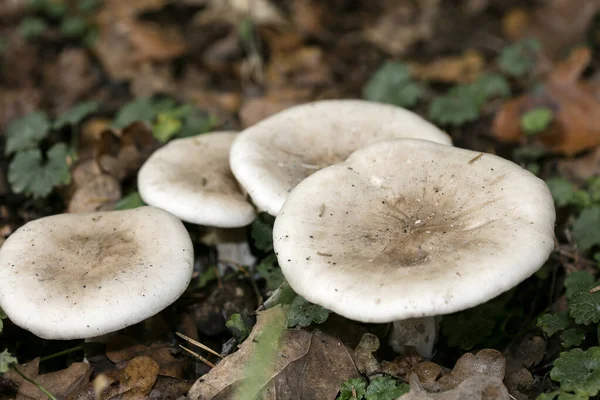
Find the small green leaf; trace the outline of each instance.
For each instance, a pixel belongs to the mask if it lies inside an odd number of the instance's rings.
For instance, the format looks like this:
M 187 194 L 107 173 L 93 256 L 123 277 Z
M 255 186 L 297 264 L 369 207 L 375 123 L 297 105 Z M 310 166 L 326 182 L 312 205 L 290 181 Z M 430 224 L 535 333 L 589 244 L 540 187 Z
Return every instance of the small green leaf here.
M 541 147 L 530 145 L 526 145 L 518 147 L 514 150 L 512 154 L 514 158 L 533 160 L 539 160 L 547 154 L 547 150 Z
M 573 328 L 565 330 L 560 336 L 561 343 L 564 348 L 568 348 L 578 346 L 582 343 L 585 338 L 585 331 L 578 328 Z
M 157 117 L 157 121 L 153 125 L 152 129 L 153 135 L 160 143 L 165 143 L 169 140 L 181 129 L 182 125 L 181 120 L 166 113 L 160 113 Z
M 64 143 L 58 143 L 49 149 L 46 160 L 43 159 L 41 151 L 37 149 L 21 151 L 14 158 L 10 164 L 8 170 L 8 180 L 14 193 L 22 193 L 37 198 L 47 197 L 55 186 L 69 183 L 71 179 L 71 175 L 69 169 L 68 159 L 71 155 L 70 151 Z
M 461 125 L 476 120 L 479 116 L 479 106 L 475 98 L 470 95 L 464 95 L 459 92 L 459 93 L 450 94 L 436 98 L 431 103 L 429 109 L 429 115 L 432 120 L 443 125 Z
M 530 110 L 523 114 L 520 118 L 520 126 L 523 131 L 526 135 L 534 135 L 538 134 L 542 132 L 548 128 L 552 122 L 554 117 L 553 113 L 551 109 L 547 107 L 539 107 Z
M 583 210 L 582 212 L 573 225 L 573 235 L 576 241 L 578 248 L 582 250 L 587 250 L 600 243 L 600 206 L 594 206 Z
M 365 396 L 366 390 L 367 385 L 364 379 L 360 378 L 352 378 L 342 383 L 340 390 L 340 394 L 336 400 L 361 400 Z
M 557 333 L 557 332 L 566 330 L 572 322 L 567 312 L 564 312 L 559 314 L 545 314 L 538 318 L 537 322 L 537 326 L 541 328 L 546 335 L 550 337 Z
M 219 119 L 215 115 L 202 113 L 196 110 L 184 118 L 181 128 L 175 137 L 182 138 L 209 132 L 219 125 Z
M 266 280 L 267 290 L 271 291 L 276 289 L 284 282 L 284 277 L 277 263 L 277 259 L 274 253 L 272 253 L 262 260 L 260 262 L 256 267 L 256 271 L 260 276 L 262 278 Z
M 68 16 L 63 18 L 60 25 L 60 30 L 63 35 L 68 38 L 76 38 L 83 37 L 87 31 L 88 27 L 88 23 L 83 17 L 77 16 Z
M 594 277 L 589 272 L 583 271 L 577 271 L 568 275 L 565 280 L 564 285 L 566 288 L 566 296 L 569 301 L 575 293 L 582 291 L 588 291 L 592 288 L 596 286 L 596 281 Z
M 273 237 L 272 231 L 275 218 L 267 213 L 261 213 L 253 222 L 251 226 L 251 236 L 254 242 L 254 244 L 258 249 L 266 252 L 270 252 L 273 248 Z
M 226 326 L 234 336 L 239 343 L 246 339 L 250 333 L 252 327 L 247 324 L 239 313 L 234 313 L 226 323 Z
M 410 388 L 409 385 L 404 383 L 400 384 L 394 379 L 390 377 L 385 376 L 383 377 L 378 377 L 372 380 L 367 389 L 365 395 L 365 400 L 395 400 L 404 394 L 408 393 Z
M 557 390 L 549 393 L 543 393 L 537 396 L 536 399 L 537 400 L 554 400 L 559 393 L 559 391 Z
M 53 125 L 53 129 L 61 129 L 63 126 L 68 125 L 76 126 L 87 117 L 91 114 L 95 112 L 99 109 L 99 104 L 94 101 L 87 101 L 79 103 L 68 110 L 64 113 L 59 116 L 55 121 Z
M 62 18 L 66 14 L 68 10 L 68 6 L 65 1 L 49 1 L 45 3 L 44 10 L 47 15 L 53 18 L 58 19 Z
M 499 75 L 491 74 L 486 74 L 481 76 L 473 83 L 467 86 L 470 90 L 480 106 L 484 104 L 489 98 L 498 97 L 505 98 L 509 97 L 511 92 L 509 83 L 507 82 L 505 78 Z
M 582 394 L 574 394 L 561 391 L 558 396 L 557 400 L 589 400 L 589 396 Z
M 500 54 L 498 59 L 498 63 L 502 71 L 510 75 L 517 77 L 521 77 L 528 73 L 535 65 L 541 46 L 537 40 L 533 39 L 525 39 L 504 48 Z
M 36 148 L 41 140 L 46 137 L 50 129 L 50 123 L 45 113 L 40 111 L 29 113 L 24 117 L 15 120 L 10 123 L 5 130 L 6 142 L 5 154 L 9 155 L 17 151 Z
M 5 312 L 0 308 L 0 320 L 8 318 L 7 317 L 7 316 Z
M 89 13 L 95 10 L 99 5 L 99 0 L 79 0 L 77 3 L 77 7 L 80 11 L 85 13 Z
M 580 290 L 573 294 L 571 298 L 568 301 L 570 316 L 574 319 L 577 324 L 583 324 L 587 325 L 591 323 L 598 323 L 600 320 L 600 292 L 590 293 L 589 290 Z
M 554 362 L 554 366 L 550 373 L 550 377 L 555 381 L 559 382 L 562 390 L 576 393 L 582 395 L 593 396 L 597 395 L 600 389 L 600 347 L 591 347 L 587 351 L 577 348 L 567 352 L 561 352 L 559 358 Z
M 569 181 L 563 178 L 556 177 L 546 180 L 546 183 L 549 188 L 553 198 L 557 206 L 562 207 L 567 206 L 570 202 L 573 196 L 575 189 L 574 185 Z
M 136 121 L 152 121 L 155 117 L 157 113 L 152 99 L 147 97 L 140 97 L 122 107 L 117 114 L 112 124 L 113 127 L 120 129 L 125 127 Z
M 363 90 L 363 97 L 367 100 L 391 104 L 402 107 L 410 107 L 414 106 L 422 95 L 423 90 L 421 86 L 412 80 L 410 70 L 405 64 L 396 62 L 387 62 L 378 70 L 377 70 L 369 80 Z
M 131 193 L 124 197 L 120 200 L 114 205 L 114 210 L 123 210 L 136 208 L 141 207 L 147 205 L 143 200 L 137 191 Z
M 11 365 L 18 363 L 18 362 L 17 358 L 13 357 L 8 351 L 8 349 L 6 349 L 1 353 L 0 354 L 0 374 L 6 373 L 10 369 Z
M 329 314 L 328 310 L 318 305 L 310 303 L 300 296 L 296 296 L 291 305 L 288 315 L 288 327 L 306 327 L 313 323 L 320 324 L 326 321 Z
M 33 39 L 41 36 L 47 28 L 46 22 L 42 19 L 38 17 L 34 17 L 30 16 L 23 19 L 20 24 L 18 28 L 20 34 L 26 39 Z

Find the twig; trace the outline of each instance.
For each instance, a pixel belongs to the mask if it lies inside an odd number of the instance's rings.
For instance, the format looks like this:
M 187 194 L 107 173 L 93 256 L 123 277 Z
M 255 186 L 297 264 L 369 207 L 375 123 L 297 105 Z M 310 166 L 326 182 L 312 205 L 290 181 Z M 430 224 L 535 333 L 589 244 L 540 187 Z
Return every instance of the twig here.
M 28 377 L 24 374 L 14 365 L 11 368 L 20 376 L 26 381 L 34 385 L 50 399 L 52 400 L 56 400 L 58 399 L 54 396 L 43 387 L 37 382 L 34 380 Z
M 212 354 L 217 356 L 221 358 L 223 358 L 221 355 L 207 346 L 183 334 L 179 332 L 175 332 L 178 336 L 190 343 L 207 351 Z
M 82 351 L 84 350 L 82 346 L 81 345 L 75 347 L 64 350 L 50 355 L 41 357 L 39 361 L 42 362 L 53 359 L 60 356 L 72 353 L 78 351 Z
M 216 365 L 212 363 L 203 357 L 191 350 L 181 345 L 179 345 L 180 348 L 189 353 L 200 360 L 202 362 L 212 368 L 216 367 L 214 366 Z

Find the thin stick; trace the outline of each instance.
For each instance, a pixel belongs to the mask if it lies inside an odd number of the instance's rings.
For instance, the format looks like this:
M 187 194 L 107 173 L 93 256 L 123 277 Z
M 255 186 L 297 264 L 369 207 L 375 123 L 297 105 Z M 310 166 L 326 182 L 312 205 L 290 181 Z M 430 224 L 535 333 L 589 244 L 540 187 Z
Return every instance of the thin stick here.
M 212 363 L 203 357 L 191 350 L 181 345 L 179 345 L 179 347 L 192 355 L 197 358 L 202 362 L 212 368 L 216 367 L 214 366 L 216 365 Z
M 81 346 L 77 346 L 72 348 L 61 351 L 47 356 L 40 357 L 40 362 L 43 362 L 64 355 L 72 353 L 78 351 L 83 351 L 83 347 Z
M 34 385 L 50 399 L 52 400 L 56 400 L 58 399 L 54 396 L 43 387 L 37 382 L 23 374 L 17 367 L 13 365 L 11 368 L 26 381 Z
M 468 164 L 472 164 L 476 161 L 480 159 L 484 155 L 483 153 L 479 153 L 478 155 L 468 161 Z
M 179 332 L 175 332 L 178 336 L 190 343 L 212 354 L 221 358 L 224 358 L 221 355 L 207 346 L 183 334 Z

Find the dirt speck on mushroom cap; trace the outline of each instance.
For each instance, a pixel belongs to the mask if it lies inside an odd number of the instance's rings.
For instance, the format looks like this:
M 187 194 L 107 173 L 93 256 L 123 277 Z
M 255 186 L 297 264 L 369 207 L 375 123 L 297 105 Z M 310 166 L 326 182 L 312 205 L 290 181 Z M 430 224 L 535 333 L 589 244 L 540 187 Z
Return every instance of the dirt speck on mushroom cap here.
M 555 212 L 550 192 L 544 182 L 512 162 L 487 154 L 470 163 L 479 153 L 414 139 L 396 139 L 370 145 L 350 156 L 346 162 L 323 169 L 300 183 L 292 192 L 274 223 L 274 244 L 283 273 L 294 290 L 307 299 L 352 319 L 368 322 L 388 322 L 393 320 L 450 313 L 480 304 L 511 288 L 537 270 L 547 258 L 553 247 Z
M 155 314 L 173 302 L 183 293 L 190 281 L 193 267 L 193 246 L 183 223 L 169 213 L 152 207 L 142 207 L 133 210 L 74 214 L 62 214 L 31 221 L 13 233 L 0 249 L 0 306 L 14 323 L 44 338 L 65 339 L 92 337 L 114 331 L 141 321 Z

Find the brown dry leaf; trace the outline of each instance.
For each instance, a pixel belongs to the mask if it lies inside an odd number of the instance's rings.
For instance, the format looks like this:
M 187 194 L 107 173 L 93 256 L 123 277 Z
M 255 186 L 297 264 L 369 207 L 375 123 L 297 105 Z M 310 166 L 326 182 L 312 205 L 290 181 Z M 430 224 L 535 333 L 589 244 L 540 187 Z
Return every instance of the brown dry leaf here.
M 430 39 L 434 31 L 434 23 L 438 14 L 440 0 L 423 0 L 419 2 L 390 0 L 385 3 L 385 10 L 378 19 L 373 27 L 367 29 L 365 33 L 368 40 L 383 50 L 395 56 L 403 55 L 415 44 L 420 41 Z
M 494 136 L 501 142 L 518 142 L 524 140 L 524 134 L 520 127 L 520 118 L 522 114 L 536 107 L 548 107 L 554 111 L 554 121 L 548 130 L 536 136 L 541 143 L 553 151 L 570 155 L 600 145 L 600 99 L 591 87 L 586 82 L 578 80 L 581 73 L 588 63 L 590 58 L 590 51 L 586 48 L 580 48 L 573 51 L 568 59 L 557 65 L 540 89 L 511 100 L 505 103 L 495 117 L 492 129 Z
M 410 379 L 410 392 L 400 397 L 399 400 L 510 400 L 510 395 L 500 379 L 484 375 L 477 375 L 468 377 L 456 387 L 450 390 L 439 393 L 429 393 L 422 387 L 416 374 L 411 374 Z
M 435 81 L 451 83 L 466 83 L 474 81 L 482 72 L 485 62 L 483 56 L 477 50 L 469 49 L 464 52 L 461 56 L 453 56 L 440 58 L 426 64 L 414 63 L 408 63 L 409 66 L 415 77 L 420 80 Z
M 100 174 L 76 189 L 69 202 L 68 209 L 68 213 L 78 213 L 98 211 L 105 211 L 112 210 L 114 205 L 122 196 L 120 184 L 116 179 L 109 175 L 105 174 Z
M 90 90 L 94 87 L 97 82 L 97 78 L 92 69 L 92 64 L 87 52 L 81 49 L 69 48 L 62 51 L 59 55 L 55 63 L 49 64 L 44 71 L 44 90 L 48 93 L 52 93 L 49 97 L 55 115 L 59 115 L 67 110 L 77 101 L 89 96 Z
M 153 342 L 148 346 L 137 342 L 132 336 L 113 335 L 107 345 L 106 355 L 113 363 L 120 364 L 140 356 L 146 356 L 151 358 L 159 364 L 159 374 L 176 378 L 183 378 L 186 369 L 190 363 L 188 358 L 177 359 L 172 354 L 172 346 L 166 343 Z
M 74 363 L 64 370 L 59 371 L 42 375 L 38 375 L 39 367 L 39 357 L 28 363 L 17 366 L 21 372 L 30 378 L 36 381 L 52 394 L 59 398 L 66 398 L 69 394 L 78 390 L 82 387 L 88 384 L 91 372 L 91 368 L 89 364 L 81 363 Z M 12 370 L 11 370 L 3 376 L 9 379 L 15 383 L 18 387 L 16 400 L 47 399 L 47 396 L 43 393 L 34 385 L 26 381 Z
M 262 386 L 262 399 L 293 400 L 334 398 L 342 382 L 358 375 L 350 351 L 336 338 L 317 330 L 311 332 L 300 330 L 285 330 L 278 342 L 272 344 L 277 356 L 269 365 L 267 371 L 263 371 L 263 376 L 267 379 Z M 257 341 L 259 342 L 264 331 L 276 327 L 283 330 L 287 323 L 286 313 L 280 305 L 259 314 L 257 323 L 254 327 L 248 339 L 242 344 L 237 352 L 227 357 L 212 370 L 197 381 L 188 393 L 188 400 L 220 400 L 231 399 L 235 392 L 247 377 L 247 367 L 256 355 Z
M 97 21 L 99 33 L 93 49 L 110 77 L 116 80 L 126 80 L 134 78 L 144 62 L 163 61 L 168 61 L 185 54 L 188 48 L 179 26 L 160 26 L 153 23 L 136 20 L 135 17 L 138 12 L 159 9 L 169 2 L 162 0 L 144 0 L 131 2 L 115 1 L 105 2 L 97 17 Z
M 149 400 L 176 400 L 185 395 L 191 386 L 191 383 L 186 381 L 168 376 L 163 376 L 159 375 L 155 384 L 151 392 L 148 397 Z
M 113 372 L 106 375 L 102 374 L 97 377 L 95 381 L 108 378 L 108 382 L 102 384 L 103 389 L 100 393 L 100 400 L 139 400 L 146 399 L 150 393 L 157 379 L 159 370 L 159 365 L 150 357 L 141 356 L 130 360 L 122 370 Z
M 547 343 L 542 337 L 536 336 L 527 336 L 513 348 L 512 347 L 506 357 L 507 364 L 504 382 L 510 394 L 517 400 L 527 400 L 529 396 L 521 392 L 522 389 L 527 388 L 534 383 L 534 376 L 529 372 L 528 368 L 537 365 L 544 357 Z
M 464 354 L 456 363 L 452 371 L 437 377 L 445 371 L 440 367 L 438 368 L 434 363 L 428 362 L 417 364 L 409 373 L 421 379 L 422 384 L 428 391 L 437 392 L 444 392 L 455 388 L 468 378 L 473 376 L 482 375 L 489 379 L 497 380 L 501 382 L 504 378 L 506 361 L 500 351 L 489 349 L 480 350 L 476 355 L 469 353 Z
M 3 42 L 3 56 L 0 56 L 0 69 L 2 73 L 0 76 L 0 83 L 2 88 L 21 89 L 30 88 L 39 86 L 37 82 L 39 77 L 40 68 L 43 64 L 40 58 L 40 53 L 37 47 L 25 39 L 20 33 L 18 29 L 13 29 L 0 30 L 0 36 Z
M 533 37 L 538 39 L 542 45 L 543 51 L 553 59 L 561 58 L 566 50 L 585 41 L 585 34 L 592 20 L 600 8 L 600 2 L 593 0 L 553 0 L 546 2 L 546 6 L 540 7 L 529 13 L 520 8 L 508 13 L 503 22 L 504 32 L 512 39 L 518 39 L 528 37 Z
M 368 376 L 379 369 L 379 363 L 374 354 L 380 348 L 380 343 L 377 336 L 366 332 L 362 337 L 358 345 L 355 350 L 354 357 L 357 370 L 363 374 Z
M 176 84 L 173 78 L 173 67 L 168 63 L 141 63 L 138 73 L 133 78 L 130 83 L 130 88 L 131 92 L 134 97 L 150 97 L 156 94 L 175 94 L 176 90 Z

